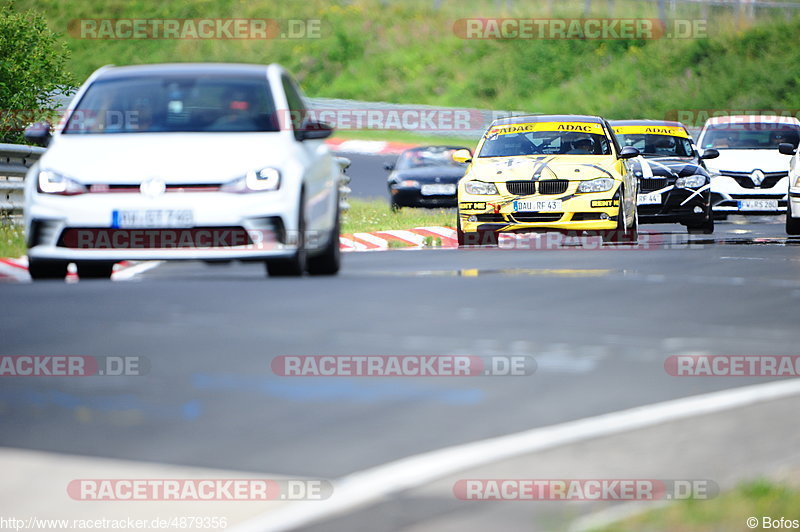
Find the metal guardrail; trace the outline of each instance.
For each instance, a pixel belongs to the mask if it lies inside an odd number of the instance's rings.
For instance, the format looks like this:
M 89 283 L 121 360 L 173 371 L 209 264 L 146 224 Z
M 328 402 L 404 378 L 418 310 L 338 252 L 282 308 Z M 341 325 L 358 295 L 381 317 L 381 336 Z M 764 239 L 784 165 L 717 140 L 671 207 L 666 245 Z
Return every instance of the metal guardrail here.
M 23 179 L 28 170 L 39 158 L 44 152 L 45 148 L 22 145 L 8 144 L 0 144 L 0 215 L 15 216 L 22 214 L 23 200 Z

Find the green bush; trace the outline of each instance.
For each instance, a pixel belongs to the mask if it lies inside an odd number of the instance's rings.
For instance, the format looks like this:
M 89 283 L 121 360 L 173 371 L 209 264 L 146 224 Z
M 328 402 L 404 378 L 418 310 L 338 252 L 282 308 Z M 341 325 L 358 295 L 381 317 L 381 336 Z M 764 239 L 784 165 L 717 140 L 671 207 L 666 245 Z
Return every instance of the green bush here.
M 44 16 L 32 10 L 17 13 L 12 4 L 0 7 L 0 142 L 23 143 L 22 131 L 26 125 L 34 121 L 52 117 L 55 106 L 52 96 L 57 93 L 69 94 L 74 88 L 73 78 L 66 68 L 69 53 L 66 43 L 61 41 L 58 35 L 50 31 Z

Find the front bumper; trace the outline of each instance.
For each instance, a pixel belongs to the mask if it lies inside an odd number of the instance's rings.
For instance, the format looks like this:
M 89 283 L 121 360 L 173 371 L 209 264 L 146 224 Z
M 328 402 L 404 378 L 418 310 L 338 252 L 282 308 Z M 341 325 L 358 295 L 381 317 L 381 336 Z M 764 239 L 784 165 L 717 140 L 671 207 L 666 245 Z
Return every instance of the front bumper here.
M 637 207 L 640 223 L 698 223 L 708 220 L 711 197 L 710 187 L 706 186 L 698 189 L 688 189 L 674 187 L 661 193 L 661 204 L 642 204 Z
M 393 203 L 402 207 L 455 207 L 457 204 L 457 198 L 456 194 L 444 195 L 423 195 L 420 188 L 414 187 L 392 187 L 389 189 Z
M 787 206 L 788 196 L 786 192 L 788 188 L 788 177 L 781 178 L 774 186 L 767 188 L 744 188 L 732 177 L 721 175 L 712 178 L 712 210 L 716 213 L 750 215 L 771 215 L 784 213 Z M 778 203 L 773 203 L 774 207 L 768 208 L 746 208 L 747 200 L 771 200 Z
M 542 195 L 518 196 L 509 194 L 489 195 L 470 195 L 459 187 L 458 206 L 458 214 L 462 231 L 467 232 L 489 231 L 506 232 L 520 232 L 536 230 L 547 231 L 597 231 L 615 229 L 620 209 L 620 200 L 617 194 L 619 183 L 612 190 L 605 192 L 576 194 L 577 182 L 573 182 L 563 195 Z M 557 211 L 539 211 L 535 212 L 515 211 L 513 202 L 527 200 L 561 200 L 561 208 Z
M 172 260 L 254 260 L 291 256 L 297 249 L 297 202 L 286 190 L 266 193 L 236 194 L 219 192 L 181 193 L 167 193 L 152 199 L 138 194 L 86 194 L 68 197 L 34 194 L 27 203 L 25 215 L 29 258 L 73 261 Z M 133 211 L 176 210 L 192 212 L 191 226 L 186 227 L 117 228 L 113 226 L 114 211 Z M 246 234 L 249 238 L 214 238 L 226 230 Z M 183 238 L 188 232 L 196 236 L 195 240 Z

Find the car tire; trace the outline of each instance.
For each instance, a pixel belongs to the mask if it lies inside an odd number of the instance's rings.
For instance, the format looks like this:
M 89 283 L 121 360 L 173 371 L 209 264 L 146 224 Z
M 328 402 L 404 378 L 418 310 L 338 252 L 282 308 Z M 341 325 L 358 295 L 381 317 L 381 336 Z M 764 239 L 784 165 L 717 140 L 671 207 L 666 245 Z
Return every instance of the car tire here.
M 617 228 L 612 230 L 603 232 L 602 238 L 604 243 L 621 244 L 636 244 L 638 241 L 638 211 L 634 211 L 634 220 L 630 227 L 627 226 L 626 221 L 627 214 L 624 199 L 624 194 L 621 189 L 619 194 L 620 208 L 621 212 L 618 213 L 617 220 Z
M 114 262 L 96 261 L 91 261 L 87 262 L 80 262 L 76 263 L 79 278 L 83 280 L 90 279 L 110 279 L 115 264 Z
M 706 221 L 699 224 L 686 224 L 688 234 L 698 235 L 699 234 L 714 234 L 714 216 L 710 214 Z
M 459 247 L 470 245 L 482 245 L 480 246 L 490 245 L 494 246 L 498 245 L 499 239 L 499 235 L 497 231 L 487 230 L 472 232 L 465 232 L 461 229 L 460 218 L 458 216 L 456 227 L 457 239 Z
M 267 274 L 271 277 L 293 277 L 302 276 L 306 270 L 307 256 L 305 237 L 305 231 L 306 223 L 305 219 L 304 192 L 301 192 L 297 232 L 297 249 L 289 258 L 271 259 L 266 261 L 266 266 Z
M 393 199 L 390 204 L 390 208 L 393 213 L 396 213 L 400 211 L 401 207 L 399 204 L 397 204 Z
M 786 221 L 785 225 L 786 233 L 793 236 L 796 235 L 800 235 L 800 219 L 792 217 L 790 202 L 790 200 L 787 204 Z
M 340 239 L 340 216 L 337 199 L 337 210 L 334 225 L 324 251 L 320 255 L 307 258 L 307 270 L 310 275 L 336 275 L 340 269 L 341 262 Z
M 30 275 L 33 280 L 64 280 L 66 276 L 67 272 L 68 263 L 64 261 L 41 259 L 33 259 L 29 258 L 28 270 Z

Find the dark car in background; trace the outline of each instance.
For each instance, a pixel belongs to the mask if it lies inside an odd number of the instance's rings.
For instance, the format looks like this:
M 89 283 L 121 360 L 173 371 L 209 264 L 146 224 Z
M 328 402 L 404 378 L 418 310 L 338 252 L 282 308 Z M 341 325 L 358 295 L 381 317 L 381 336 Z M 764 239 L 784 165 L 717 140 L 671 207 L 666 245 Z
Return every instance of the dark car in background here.
M 641 157 L 632 160 L 634 175 L 639 179 L 638 214 L 640 223 L 680 223 L 687 227 L 688 232 L 694 234 L 711 234 L 714 230 L 714 222 L 711 207 L 710 175 L 702 160 L 718 157 L 719 151 L 710 149 L 700 154 L 685 126 L 679 122 L 648 120 L 617 120 L 610 122 L 621 146 L 632 146 L 639 150 Z
M 457 203 L 456 197 L 457 183 L 466 171 L 466 164 L 453 161 L 452 155 L 455 151 L 466 148 L 455 146 L 421 146 L 403 151 L 394 164 L 388 164 L 384 167 L 391 172 L 388 178 L 388 185 L 392 210 L 402 207 L 455 207 Z

